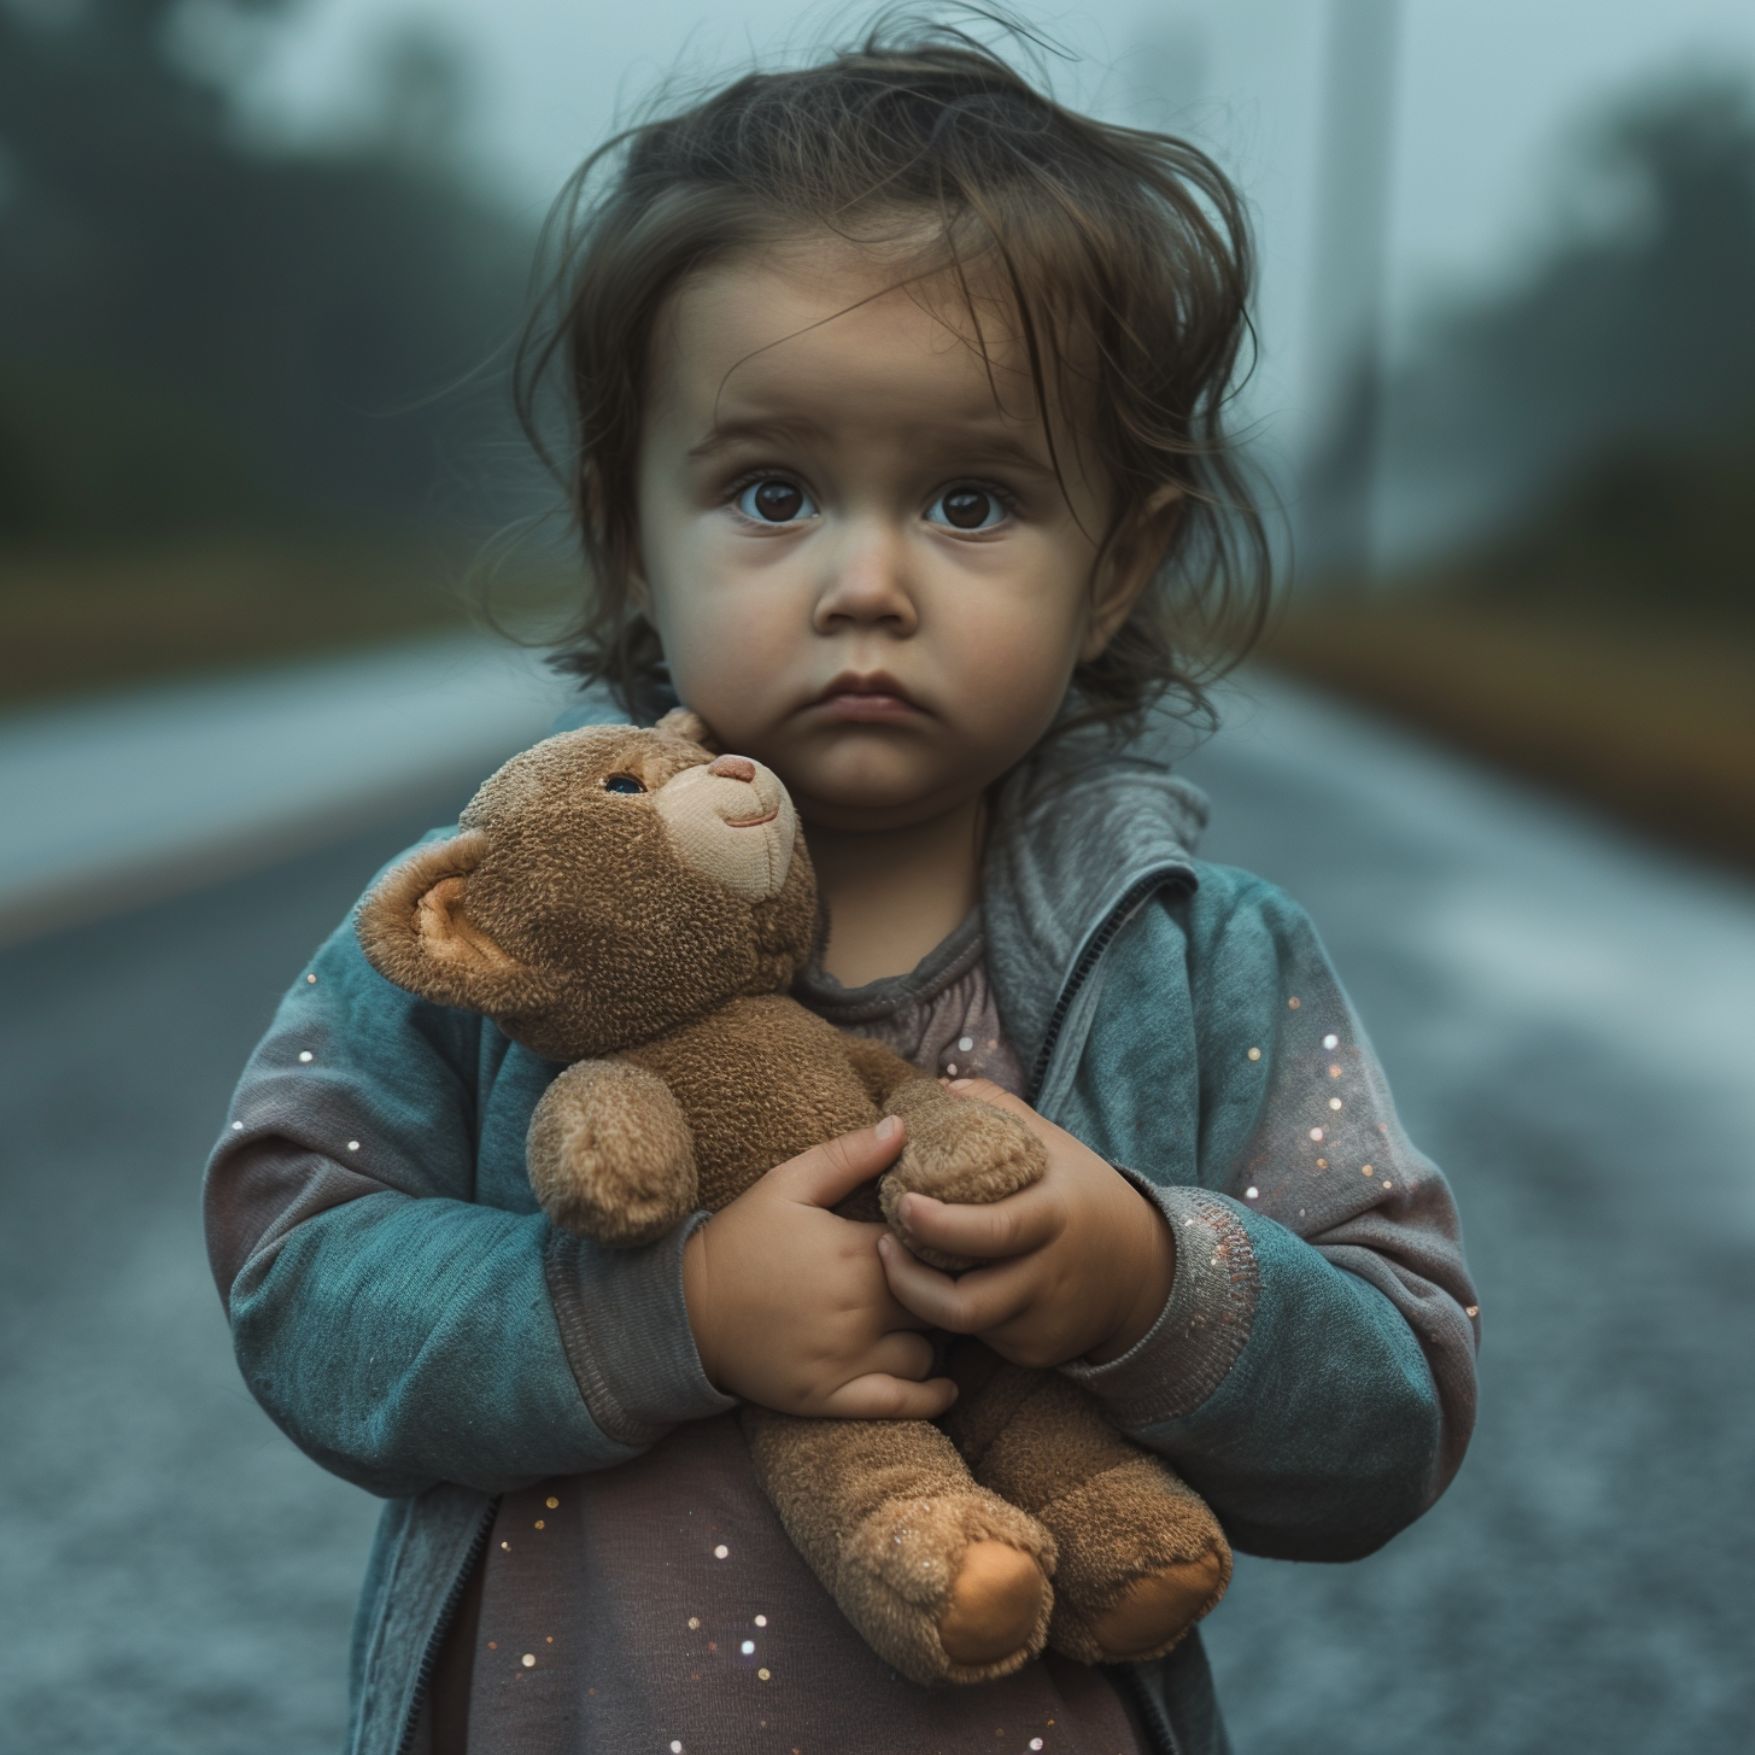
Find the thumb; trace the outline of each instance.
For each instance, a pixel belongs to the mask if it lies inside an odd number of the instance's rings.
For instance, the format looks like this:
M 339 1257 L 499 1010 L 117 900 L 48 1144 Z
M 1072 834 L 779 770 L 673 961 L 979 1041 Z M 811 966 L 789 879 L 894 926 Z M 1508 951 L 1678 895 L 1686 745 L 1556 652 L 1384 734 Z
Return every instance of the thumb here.
M 906 1127 L 900 1117 L 888 1116 L 872 1126 L 831 1138 L 777 1167 L 786 1196 L 809 1204 L 829 1207 L 886 1168 L 899 1153 L 906 1138 Z M 880 1137 L 880 1127 L 894 1130 Z

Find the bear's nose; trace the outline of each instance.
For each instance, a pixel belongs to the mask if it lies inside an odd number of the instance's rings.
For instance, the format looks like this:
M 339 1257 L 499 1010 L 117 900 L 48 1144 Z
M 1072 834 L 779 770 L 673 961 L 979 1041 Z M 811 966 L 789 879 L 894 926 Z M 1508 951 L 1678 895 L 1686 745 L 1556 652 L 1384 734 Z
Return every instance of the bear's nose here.
M 708 767 L 708 772 L 717 776 L 749 782 L 754 780 L 756 769 L 752 760 L 733 754 L 724 754 L 716 758 Z

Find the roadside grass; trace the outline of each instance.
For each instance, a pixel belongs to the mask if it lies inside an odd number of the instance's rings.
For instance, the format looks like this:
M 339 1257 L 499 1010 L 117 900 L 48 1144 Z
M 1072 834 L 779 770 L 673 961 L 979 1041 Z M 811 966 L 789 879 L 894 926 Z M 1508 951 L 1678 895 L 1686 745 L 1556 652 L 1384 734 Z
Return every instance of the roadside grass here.
M 477 606 L 485 598 L 500 621 L 527 639 L 559 634 L 573 610 L 577 583 L 561 562 L 535 557 L 509 563 L 490 579 L 474 548 L 426 538 L 369 541 L 313 538 L 269 544 L 219 541 L 151 552 L 78 554 L 58 551 L 0 553 L 0 602 L 4 607 L 5 638 L 0 640 L 0 711 L 139 684 L 234 672 L 296 658 L 387 645 L 425 634 L 487 626 Z
M 1374 708 L 1470 750 L 1494 765 L 1572 793 L 1653 834 L 1752 872 L 1755 868 L 1755 620 L 1664 618 L 1661 598 L 1648 611 L 1622 607 L 1585 618 L 1547 606 L 1418 595 L 1324 593 L 1289 607 L 1256 654 L 1263 664 Z

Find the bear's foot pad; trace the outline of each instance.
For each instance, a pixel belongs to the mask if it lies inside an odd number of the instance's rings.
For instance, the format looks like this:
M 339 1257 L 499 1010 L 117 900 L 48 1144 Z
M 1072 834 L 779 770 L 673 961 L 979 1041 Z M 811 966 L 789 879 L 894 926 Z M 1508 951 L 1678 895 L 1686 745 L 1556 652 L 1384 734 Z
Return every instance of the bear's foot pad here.
M 970 1543 L 951 1589 L 951 1600 L 939 1624 L 939 1639 L 947 1656 L 959 1664 L 987 1664 L 1001 1660 L 1027 1646 L 1040 1618 L 1047 1581 L 1030 1555 L 999 1541 L 983 1540 Z
M 1153 1655 L 1166 1641 L 1178 1636 L 1194 1621 L 1219 1584 L 1222 1568 L 1219 1555 L 1211 1552 L 1195 1560 L 1171 1565 L 1132 1582 L 1112 1608 L 1092 1621 L 1092 1633 L 1105 1654 L 1102 1661 L 1123 1661 Z

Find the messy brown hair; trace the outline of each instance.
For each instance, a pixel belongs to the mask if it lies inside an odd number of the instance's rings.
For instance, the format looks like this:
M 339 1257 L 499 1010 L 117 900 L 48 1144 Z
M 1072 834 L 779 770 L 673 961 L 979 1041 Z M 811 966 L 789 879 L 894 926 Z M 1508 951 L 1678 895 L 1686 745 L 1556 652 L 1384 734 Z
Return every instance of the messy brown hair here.
M 548 662 L 583 679 L 605 678 L 633 719 L 653 718 L 665 672 L 658 631 L 634 603 L 628 580 L 637 537 L 635 473 L 651 333 L 668 293 L 727 253 L 825 231 L 869 245 L 878 235 L 846 229 L 851 219 L 937 221 L 899 286 L 951 271 L 980 336 L 965 266 L 994 252 L 1013 300 L 1057 480 L 1067 486 L 1054 450 L 1042 369 L 1052 361 L 1061 408 L 1088 406 L 1113 511 L 1092 566 L 1101 565 L 1129 512 L 1167 488 L 1182 506 L 1160 565 L 1102 654 L 1077 668 L 1054 735 L 1088 724 L 1134 736 L 1158 699 L 1182 717 L 1218 721 L 1204 683 L 1232 668 L 1261 636 L 1272 600 L 1271 545 L 1222 417 L 1248 316 L 1255 254 L 1242 201 L 1216 163 L 1185 139 L 1095 120 L 1061 106 L 961 29 L 929 22 L 892 41 L 886 5 L 860 44 L 800 70 L 749 73 L 668 114 L 656 114 L 610 137 L 572 174 L 550 211 L 538 245 L 537 296 L 516 342 L 513 401 L 524 432 L 562 488 L 590 587 L 585 610 Z M 552 444 L 541 432 L 540 405 L 556 371 L 564 435 Z M 1074 356 L 1094 359 L 1095 379 L 1076 400 L 1065 393 Z M 601 161 L 626 147 L 608 188 L 587 198 L 586 188 Z M 997 9 L 967 7 L 1038 41 Z M 558 258 L 543 285 L 545 255 L 558 244 Z

